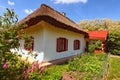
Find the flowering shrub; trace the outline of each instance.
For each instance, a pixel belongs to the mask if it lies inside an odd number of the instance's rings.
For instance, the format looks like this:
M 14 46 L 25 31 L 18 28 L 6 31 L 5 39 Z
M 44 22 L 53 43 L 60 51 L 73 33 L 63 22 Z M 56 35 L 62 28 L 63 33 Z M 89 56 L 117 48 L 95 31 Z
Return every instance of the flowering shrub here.
M 38 61 L 34 62 L 33 61 L 32 65 L 29 65 L 29 67 L 25 65 L 24 65 L 22 69 L 23 69 L 22 72 L 22 74 L 21 79 L 24 80 L 34 80 L 32 79 L 39 80 L 40 79 L 45 68 L 43 67 L 45 66 L 41 67 L 40 68 L 40 63 L 39 65 Z
M 21 72 L 21 70 L 22 62 L 18 60 L 17 55 L 11 53 L 10 50 L 12 48 L 17 48 L 19 46 L 18 42 L 19 40 L 18 31 L 20 28 L 21 27 L 16 25 L 18 20 L 16 15 L 15 14 L 13 10 L 10 10 L 8 8 L 6 14 L 5 12 L 3 16 L 0 16 L 0 79 L 4 80 L 11 79 L 11 80 L 15 78 L 12 78 L 12 75 L 16 76 L 15 79 L 19 78 L 18 77 L 18 74 L 22 73 Z
M 22 74 L 22 70 L 21 72 L 23 64 L 26 64 L 24 62 L 20 60 L 15 56 L 12 54 L 11 54 L 9 58 L 8 56 L 8 59 L 3 58 L 2 62 L 1 60 L 0 63 L 0 78 L 1 80 L 5 80 L 9 79 L 10 80 L 15 79 L 19 79 L 20 78 L 20 74 Z M 14 75 L 14 76 L 13 77 L 13 75 Z
M 7 69 L 9 64 L 8 63 L 7 61 L 4 65 L 3 63 L 3 68 L 6 69 Z
M 26 40 L 28 36 L 24 34 L 23 28 L 27 27 L 26 26 L 25 24 L 18 25 L 17 20 L 18 22 L 17 14 L 16 16 L 13 10 L 11 10 L 7 9 L 7 12 L 3 14 L 5 15 L 0 16 L 0 80 L 31 80 L 36 79 L 34 80 L 39 80 L 42 72 L 44 71 L 44 67 L 40 67 L 38 63 L 38 61 L 33 63 L 32 65 L 28 63 L 27 62 L 22 60 L 19 58 L 17 58 L 21 56 L 16 53 L 13 54 L 10 50 L 11 49 L 18 49 L 19 45 L 19 39 L 23 38 L 24 40 L 26 37 Z
M 34 67 L 30 68 L 33 70 L 29 73 L 29 79 L 31 80 L 35 79 L 36 80 L 40 80 L 43 72 L 45 68 L 44 66 L 40 68 L 39 68 L 38 64 L 35 64 Z M 33 66 L 33 65 L 32 64 L 32 66 Z

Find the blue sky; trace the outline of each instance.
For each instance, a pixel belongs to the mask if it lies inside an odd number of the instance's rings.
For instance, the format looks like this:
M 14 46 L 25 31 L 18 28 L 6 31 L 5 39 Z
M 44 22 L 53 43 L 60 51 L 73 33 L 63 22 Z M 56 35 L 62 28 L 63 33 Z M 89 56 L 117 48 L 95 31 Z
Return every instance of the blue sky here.
M 79 22 L 80 20 L 89 19 L 89 20 L 99 18 L 109 18 L 115 20 L 120 20 L 120 0 L 0 0 L 0 16 L 4 11 L 5 13 L 5 8 L 15 9 L 14 10 L 15 12 L 18 16 L 19 20 L 20 20 L 24 18 L 29 14 L 35 10 L 35 9 L 39 8 L 42 3 L 46 4 L 50 6 L 56 10 L 60 12 L 65 12 L 67 17 L 68 17 L 75 22 Z

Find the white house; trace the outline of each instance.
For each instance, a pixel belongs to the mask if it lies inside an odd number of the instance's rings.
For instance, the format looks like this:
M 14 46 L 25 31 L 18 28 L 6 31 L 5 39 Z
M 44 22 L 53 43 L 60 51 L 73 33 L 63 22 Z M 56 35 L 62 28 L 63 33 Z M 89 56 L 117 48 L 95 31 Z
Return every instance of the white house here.
M 21 21 L 19 22 L 21 23 L 25 23 L 29 26 L 23 30 L 33 38 L 33 42 L 31 48 L 33 51 L 38 53 L 38 55 L 37 59 L 40 60 L 42 59 L 44 62 L 49 61 L 53 61 L 53 60 L 66 58 L 72 56 L 83 53 L 85 52 L 86 44 L 85 38 L 87 37 L 88 33 L 83 30 L 75 23 L 67 17 L 66 17 L 65 13 L 60 13 L 52 8 L 44 4 L 42 4 L 40 8 L 39 8 L 31 14 L 29 15 Z M 22 40 L 20 42 L 21 47 L 20 47 L 23 52 L 25 48 L 25 42 L 26 41 Z M 31 49 L 26 49 L 29 50 Z

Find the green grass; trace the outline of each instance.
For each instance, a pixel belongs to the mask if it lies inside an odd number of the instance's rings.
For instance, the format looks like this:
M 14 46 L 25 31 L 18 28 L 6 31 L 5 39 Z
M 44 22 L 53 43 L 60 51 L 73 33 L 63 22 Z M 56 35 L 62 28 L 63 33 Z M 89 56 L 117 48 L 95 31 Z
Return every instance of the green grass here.
M 68 63 L 63 63 L 65 64 L 58 65 L 54 65 L 50 67 L 46 68 L 42 76 L 41 80 L 60 80 L 62 76 L 62 71 L 66 70 L 68 67 Z
M 109 72 L 107 80 L 111 80 L 115 79 L 116 80 L 120 80 L 120 57 L 110 57 L 110 63 Z

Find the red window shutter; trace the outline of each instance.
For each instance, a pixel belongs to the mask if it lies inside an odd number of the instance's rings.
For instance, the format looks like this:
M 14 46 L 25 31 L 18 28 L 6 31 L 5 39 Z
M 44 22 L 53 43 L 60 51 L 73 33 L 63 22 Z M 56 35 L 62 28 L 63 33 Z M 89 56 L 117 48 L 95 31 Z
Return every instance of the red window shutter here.
M 79 42 L 79 50 L 81 47 L 80 48 L 81 43 L 79 40 Z
M 30 51 L 33 51 L 34 49 L 34 37 L 31 36 L 32 41 Z
M 59 42 L 59 37 L 57 40 L 57 44 L 56 51 L 59 52 L 59 45 L 60 47 Z
M 74 43 L 73 47 L 75 51 L 76 48 L 75 46 L 77 45 L 75 43 L 76 41 L 74 39 Z
M 33 40 L 31 48 L 32 48 L 32 52 L 34 49 L 34 40 Z
M 78 39 L 78 49 L 80 49 L 80 41 Z
M 68 39 L 65 39 L 65 49 L 67 52 L 68 48 Z
M 65 38 L 58 38 L 57 41 L 56 47 L 56 51 L 59 52 L 67 51 L 68 49 L 68 40 Z

